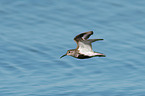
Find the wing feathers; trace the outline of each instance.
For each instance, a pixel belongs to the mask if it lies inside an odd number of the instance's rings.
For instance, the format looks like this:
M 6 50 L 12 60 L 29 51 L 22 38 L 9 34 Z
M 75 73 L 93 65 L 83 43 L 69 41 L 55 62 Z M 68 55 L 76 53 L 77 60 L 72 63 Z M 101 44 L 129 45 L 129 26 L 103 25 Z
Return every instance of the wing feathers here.
M 93 42 L 103 40 L 105 39 L 88 39 L 90 40 L 86 40 L 92 43 Z
M 93 31 L 88 31 L 90 32 L 85 32 L 78 35 L 73 39 L 76 41 L 76 42 L 86 40 L 93 34 Z
M 88 55 L 89 56 L 96 55 L 96 53 L 94 53 L 93 49 L 92 51 L 92 44 L 90 43 L 97 41 L 102 40 L 104 39 L 88 39 L 93 33 L 93 31 L 88 31 L 90 32 L 85 32 L 78 35 L 74 38 L 74 40 L 77 44 L 77 48 L 75 49 L 78 49 L 80 54 Z

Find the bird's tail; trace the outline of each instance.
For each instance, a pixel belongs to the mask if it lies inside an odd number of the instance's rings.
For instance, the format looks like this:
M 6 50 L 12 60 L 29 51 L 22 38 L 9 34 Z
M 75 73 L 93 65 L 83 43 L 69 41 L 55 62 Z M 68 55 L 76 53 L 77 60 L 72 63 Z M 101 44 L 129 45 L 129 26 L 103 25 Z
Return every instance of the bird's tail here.
M 101 57 L 106 57 L 106 55 L 98 52 L 95 52 L 96 55 L 94 56 Z

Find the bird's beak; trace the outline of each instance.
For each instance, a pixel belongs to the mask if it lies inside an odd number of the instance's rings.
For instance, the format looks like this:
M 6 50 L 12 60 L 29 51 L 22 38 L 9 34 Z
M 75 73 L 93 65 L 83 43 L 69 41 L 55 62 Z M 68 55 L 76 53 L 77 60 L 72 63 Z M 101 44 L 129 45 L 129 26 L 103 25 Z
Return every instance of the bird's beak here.
M 65 54 L 60 57 L 61 58 L 67 55 L 68 54 Z

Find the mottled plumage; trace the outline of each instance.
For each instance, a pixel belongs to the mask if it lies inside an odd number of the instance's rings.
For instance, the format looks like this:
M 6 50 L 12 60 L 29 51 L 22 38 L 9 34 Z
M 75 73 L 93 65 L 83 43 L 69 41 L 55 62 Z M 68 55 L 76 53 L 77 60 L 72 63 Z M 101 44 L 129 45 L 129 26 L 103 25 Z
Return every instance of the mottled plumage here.
M 88 39 L 93 33 L 93 31 L 88 31 L 90 32 L 85 32 L 78 35 L 74 38 L 74 40 L 77 44 L 77 48 L 75 49 L 68 50 L 67 53 L 60 57 L 61 58 L 67 55 L 72 56 L 79 59 L 84 59 L 98 56 L 99 57 L 105 57 L 105 55 L 101 53 L 97 52 L 94 52 L 92 49 L 92 44 L 90 43 L 97 41 L 102 40 L 104 39 Z

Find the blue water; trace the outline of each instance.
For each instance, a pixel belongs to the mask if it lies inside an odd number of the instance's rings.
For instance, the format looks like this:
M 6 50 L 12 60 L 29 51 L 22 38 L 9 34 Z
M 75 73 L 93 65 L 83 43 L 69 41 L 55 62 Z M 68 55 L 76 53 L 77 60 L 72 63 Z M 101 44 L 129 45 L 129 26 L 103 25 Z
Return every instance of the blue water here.
M 0 96 L 145 96 L 145 43 L 145 0 L 34 0 L 1 0 L 0 3 Z M 93 43 L 93 50 L 99 52 L 103 53 L 107 56 L 104 58 L 99 58 L 95 57 L 90 59 L 81 60 L 68 56 L 61 59 L 59 57 L 64 54 L 65 54 L 68 49 L 76 48 L 76 44 L 73 40 L 74 37 L 82 32 L 91 31 L 95 31 L 91 38 L 102 38 L 105 40 Z

